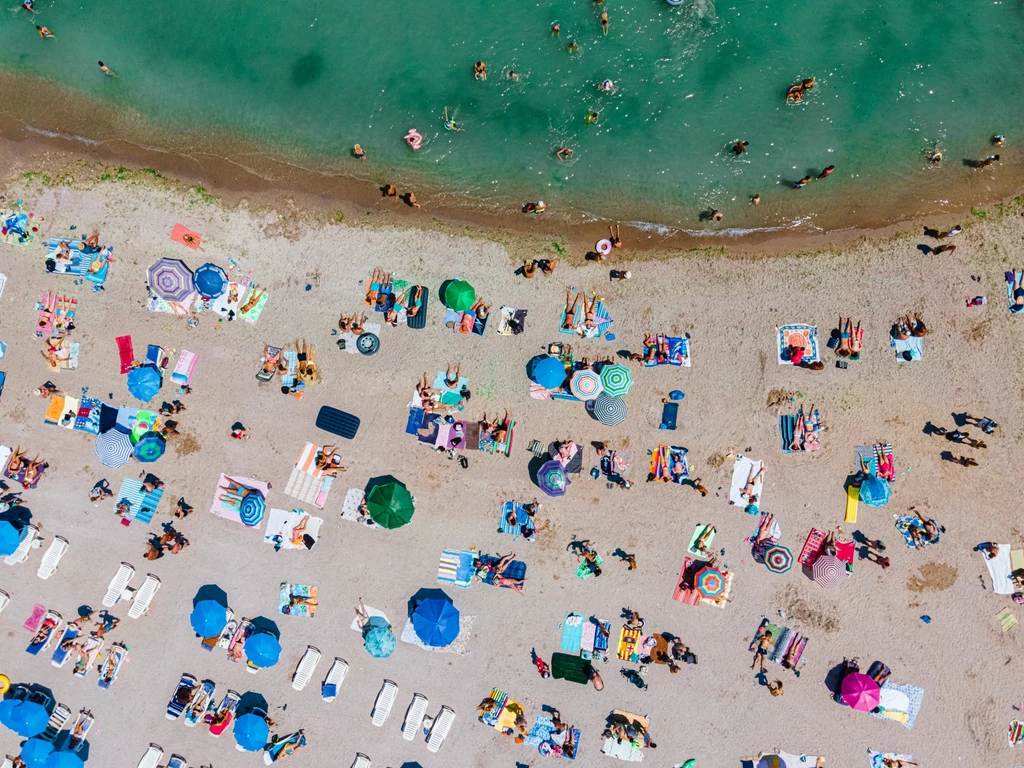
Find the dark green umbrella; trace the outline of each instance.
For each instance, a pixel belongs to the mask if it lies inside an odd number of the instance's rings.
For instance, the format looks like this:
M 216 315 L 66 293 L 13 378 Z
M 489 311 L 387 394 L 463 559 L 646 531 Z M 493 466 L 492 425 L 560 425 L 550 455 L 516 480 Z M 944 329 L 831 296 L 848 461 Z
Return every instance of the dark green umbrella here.
M 397 528 L 409 523 L 414 512 L 414 504 L 412 496 L 405 485 L 396 480 L 373 486 L 366 498 L 366 505 L 372 519 L 384 528 L 391 529 Z
M 458 312 L 464 312 L 472 307 L 476 300 L 476 296 L 475 289 L 467 282 L 463 280 L 454 280 L 447 285 L 445 289 L 443 299 L 446 306 Z

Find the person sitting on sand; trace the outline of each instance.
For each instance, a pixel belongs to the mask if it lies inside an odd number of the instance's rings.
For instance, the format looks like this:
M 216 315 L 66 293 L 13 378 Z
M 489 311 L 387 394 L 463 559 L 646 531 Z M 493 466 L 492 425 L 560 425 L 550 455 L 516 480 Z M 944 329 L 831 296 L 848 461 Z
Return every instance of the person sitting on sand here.
M 908 319 L 901 316 L 891 329 L 891 335 L 894 339 L 901 340 L 905 340 L 909 338 L 911 334 L 911 327 Z
M 911 330 L 911 335 L 915 337 L 922 337 L 928 334 L 929 332 L 925 325 L 920 313 L 915 313 L 913 321 L 908 320 Z

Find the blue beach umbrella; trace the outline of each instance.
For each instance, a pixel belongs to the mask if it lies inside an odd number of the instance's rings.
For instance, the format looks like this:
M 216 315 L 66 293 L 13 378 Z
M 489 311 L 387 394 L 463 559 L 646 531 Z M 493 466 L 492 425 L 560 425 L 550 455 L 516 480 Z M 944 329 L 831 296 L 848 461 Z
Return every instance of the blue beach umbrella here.
M 269 633 L 263 632 L 252 635 L 245 641 L 244 650 L 247 658 L 254 666 L 263 668 L 274 666 L 278 662 L 281 652 L 281 646 L 277 639 Z
M 127 386 L 130 393 L 137 399 L 143 402 L 149 402 L 159 391 L 162 385 L 162 374 L 152 363 L 132 369 L 127 376 Z
M 0 556 L 7 556 L 13 554 L 16 550 L 20 543 L 21 535 L 17 528 L 7 521 L 0 521 Z
M 874 475 L 868 477 L 862 482 L 860 490 L 860 501 L 871 507 L 881 507 L 888 503 L 891 497 L 891 488 L 887 480 Z
M 237 744 L 246 750 L 255 752 L 262 750 L 269 740 L 269 727 L 263 717 L 251 712 L 242 715 L 235 720 L 233 731 Z
M 241 522 L 248 527 L 254 527 L 259 525 L 262 521 L 264 517 L 266 508 L 266 503 L 262 494 L 257 490 L 254 489 L 245 495 L 240 504 L 239 513 Z
M 166 452 L 166 440 L 161 433 L 152 430 L 144 433 L 136 444 L 133 452 L 136 459 L 143 463 L 151 463 L 156 461 Z
M 44 768 L 83 768 L 85 762 L 75 752 L 69 751 L 62 751 L 58 752 L 53 752 L 46 761 Z
M 389 626 L 385 625 L 378 625 L 371 627 L 365 631 L 364 638 L 364 645 L 369 654 L 374 658 L 387 658 L 392 655 L 396 647 L 396 640 L 393 632 Z
M 433 647 L 445 647 L 455 640 L 460 630 L 460 614 L 457 608 L 449 601 L 436 598 L 428 598 L 417 605 L 412 617 L 413 621 L 413 626 L 417 636 L 427 645 Z
M 52 743 L 38 738 L 33 738 L 26 742 L 22 748 L 19 755 L 28 768 L 44 768 L 48 757 L 54 752 L 54 747 Z
M 224 606 L 213 600 L 202 600 L 196 604 L 190 615 L 190 623 L 193 630 L 202 637 L 207 638 L 219 634 L 227 624 L 227 614 Z
M 29 701 L 22 701 L 11 710 L 8 719 L 3 723 L 9 728 L 21 736 L 28 738 L 39 735 L 45 730 L 49 717 L 47 710 L 40 703 Z
M 10 728 L 9 722 L 13 711 L 21 702 L 17 699 L 11 698 L 0 701 L 0 724 Z
M 549 356 L 538 356 L 532 358 L 528 366 L 528 375 L 533 382 L 547 389 L 556 389 L 563 384 L 567 376 L 565 366 L 559 359 Z
M 200 266 L 194 273 L 193 282 L 196 289 L 204 298 L 216 299 L 226 292 L 228 285 L 228 279 L 223 269 L 211 263 Z

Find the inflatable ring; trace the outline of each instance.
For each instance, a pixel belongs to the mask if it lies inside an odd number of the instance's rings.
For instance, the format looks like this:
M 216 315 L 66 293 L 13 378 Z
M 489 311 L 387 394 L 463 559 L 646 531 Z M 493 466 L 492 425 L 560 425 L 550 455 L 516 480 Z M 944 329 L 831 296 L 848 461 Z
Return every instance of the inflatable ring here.
M 415 151 L 421 148 L 423 137 L 415 128 L 411 128 L 405 136 L 404 139 L 409 147 L 410 147 Z
M 607 256 L 612 253 L 613 245 L 609 239 L 602 239 L 597 242 L 595 249 L 599 254 Z
M 696 768 L 696 759 L 690 759 L 681 764 L 680 768 Z
M 374 355 L 379 349 L 380 345 L 379 337 L 375 334 L 367 332 L 360 335 L 356 341 L 356 348 L 362 354 L 368 356 Z
M 5 675 L 0 675 L 0 695 L 6 694 L 11 688 L 11 684 L 9 678 Z

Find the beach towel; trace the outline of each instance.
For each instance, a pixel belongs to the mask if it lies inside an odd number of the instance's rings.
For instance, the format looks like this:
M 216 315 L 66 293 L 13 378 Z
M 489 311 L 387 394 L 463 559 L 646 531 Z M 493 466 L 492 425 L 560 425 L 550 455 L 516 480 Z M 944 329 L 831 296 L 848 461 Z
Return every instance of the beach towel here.
M 522 503 L 510 501 L 505 501 L 502 505 L 499 516 L 499 523 L 498 532 L 515 536 L 517 537 L 521 535 L 528 541 L 534 541 L 535 531 L 533 522 L 528 516 Z M 509 515 L 515 509 L 517 522 L 515 526 L 511 525 L 508 519 Z
M 313 543 L 317 541 L 319 530 L 324 520 L 320 518 L 309 515 L 302 510 L 294 509 L 288 511 L 276 509 L 270 509 L 267 518 L 267 527 L 264 537 L 264 543 L 269 544 L 281 549 L 305 550 L 309 548 L 305 542 L 310 539 Z M 301 536 L 302 540 L 299 544 L 292 543 L 292 531 L 307 515 L 309 519 Z
M 563 630 L 561 644 L 561 650 L 570 653 L 577 653 L 581 650 L 584 625 L 585 621 L 584 617 L 580 614 L 572 613 L 568 613 L 563 623 Z
M 370 620 L 368 625 L 381 626 L 390 626 L 390 621 L 386 615 L 380 610 L 364 604 L 365 612 Z M 359 626 L 359 618 L 355 617 L 350 624 L 350 629 L 361 633 L 365 630 Z
M 901 724 L 908 730 L 912 728 L 919 712 L 923 698 L 924 690 L 910 685 L 900 684 L 887 680 L 881 687 L 879 705 L 883 710 L 879 712 L 868 712 L 871 716 L 883 719 L 892 720 Z
M 796 451 L 791 447 L 796 440 L 796 428 L 799 416 L 799 414 L 780 414 L 779 419 L 779 430 L 783 452 L 788 454 L 794 452 L 811 452 L 820 450 L 820 443 L 817 439 L 807 442 L 806 435 L 800 447 Z M 815 417 L 812 429 L 808 429 L 805 419 L 805 432 L 818 432 L 817 425 L 817 419 Z
M 536 715 L 534 723 L 528 732 L 525 741 L 525 745 L 538 747 L 540 754 L 544 756 L 554 755 L 573 760 L 579 755 L 579 747 L 580 729 L 571 727 L 572 743 L 576 745 L 572 756 L 567 755 L 561 748 L 569 734 L 564 732 L 556 733 L 551 715 Z
M 499 335 L 510 336 L 522 333 L 525 329 L 525 321 L 529 311 L 504 306 L 500 308 L 500 320 L 497 332 Z
M 639 648 L 640 644 L 641 630 L 621 627 L 616 656 L 619 660 L 635 662 L 639 660 Z
M 1005 632 L 1009 631 L 1017 625 L 1018 620 L 1012 609 L 1007 607 L 997 613 L 996 615 L 1002 629 Z
M 764 463 L 759 460 L 753 460 L 740 454 L 736 456 L 729 495 L 730 504 L 745 508 L 751 503 L 740 494 L 746 486 L 750 475 L 757 473 L 762 467 Z M 763 481 L 763 474 L 755 482 L 752 495 L 758 498 L 757 507 L 762 503 Z
M 826 533 L 816 528 L 812 528 L 809 533 L 797 561 L 802 565 L 808 567 L 812 567 L 814 562 L 819 555 L 823 546 Z
M 993 593 L 1003 595 L 1009 595 L 1016 591 L 1011 578 L 1012 567 L 1011 560 L 1011 544 L 998 544 L 999 552 L 994 558 L 985 558 L 985 563 L 991 578 Z
M 859 502 L 860 487 L 856 485 L 851 485 L 847 487 L 847 498 L 844 522 L 849 523 L 856 523 L 857 521 Z
M 202 237 L 200 234 L 189 229 L 180 223 L 176 223 L 173 228 L 170 237 L 172 241 L 180 243 L 194 250 L 200 250 L 200 245 Z
M 341 351 L 351 354 L 355 354 L 360 353 L 357 344 L 359 335 L 349 331 L 338 333 L 338 339 L 345 339 L 345 347 Z M 380 337 L 381 333 L 381 328 L 380 324 L 370 323 L 368 322 L 363 324 L 364 332 L 373 334 Z
M 885 760 L 902 760 L 908 762 L 913 760 L 913 755 L 902 753 L 882 753 L 869 748 L 868 752 L 870 763 L 870 768 L 885 768 Z
M 863 459 L 868 465 L 873 473 L 878 473 L 878 459 L 876 453 L 876 447 L 873 445 L 869 446 L 857 446 L 854 450 L 855 453 L 854 472 L 862 472 L 861 460 Z M 882 451 L 888 460 L 893 457 L 893 448 L 892 444 L 883 444 Z
M 287 372 L 281 374 L 281 385 L 284 387 L 290 387 L 295 384 L 297 368 L 298 354 L 296 350 L 285 350 L 282 354 L 288 366 Z
M 689 352 L 689 339 L 681 337 L 671 337 L 657 336 L 658 340 L 668 344 L 668 357 L 657 357 L 653 359 L 647 359 L 647 351 L 654 347 L 645 347 L 645 351 L 643 363 L 643 367 L 656 367 L 664 365 L 691 367 L 691 362 Z
M 116 337 L 115 341 L 117 346 L 120 360 L 120 374 L 127 374 L 135 365 L 135 361 L 131 335 Z
M 46 365 L 49 371 L 54 372 L 58 372 L 61 370 L 76 370 L 79 366 L 80 342 L 70 342 L 67 338 L 54 337 L 47 340 L 47 346 L 56 348 L 56 358 L 57 362 L 54 365 L 47 361 Z
M 695 528 L 688 545 L 688 551 L 693 554 L 699 556 L 705 556 L 710 552 L 710 548 L 715 536 L 714 525 L 697 524 Z M 695 549 L 698 539 L 709 529 L 712 531 L 706 543 L 707 549 L 703 552 Z
M 318 606 L 305 603 L 290 604 L 293 597 L 299 597 L 318 601 L 318 588 L 314 585 L 297 584 L 282 582 L 279 589 L 278 610 L 279 614 L 301 617 L 315 617 Z
M 793 365 L 792 359 L 788 359 L 787 350 L 791 347 L 802 347 L 805 351 L 801 362 L 816 362 L 819 358 L 817 327 L 806 324 L 792 324 L 779 327 L 777 333 L 777 360 L 779 365 Z
M 239 511 L 240 500 L 237 494 L 230 490 L 229 481 L 235 485 L 240 486 L 244 489 L 250 489 L 262 495 L 265 501 L 269 490 L 269 484 L 254 479 L 240 476 L 228 476 L 222 473 L 218 480 L 210 510 L 212 514 L 235 522 L 242 523 Z M 261 523 L 251 527 L 259 528 Z
M 1024 741 L 1024 723 L 1015 719 L 1010 724 L 1008 730 L 1008 738 L 1009 746 L 1013 747 Z
M 174 381 L 181 384 L 188 384 L 188 383 L 198 361 L 199 354 L 183 349 L 180 354 L 176 365 L 170 378 Z
M 701 602 L 701 596 L 693 587 L 693 581 L 694 571 L 692 568 L 694 562 L 693 558 L 685 557 L 674 587 L 672 598 L 675 601 L 694 606 Z
M 525 579 L 526 576 L 527 566 L 524 561 L 514 560 L 508 563 L 504 570 L 503 576 L 507 579 L 516 580 Z M 485 573 L 481 569 L 481 580 L 483 583 L 495 586 L 496 573 L 491 569 L 487 569 Z M 481 555 L 479 559 L 481 566 L 494 566 L 499 562 L 499 558 L 493 556 Z M 513 588 L 511 585 L 501 584 L 501 588 Z M 522 587 L 515 587 L 518 591 L 522 592 Z
M 65 397 L 61 395 L 52 395 L 48 407 L 44 415 L 44 423 L 52 425 L 57 425 L 63 415 L 64 411 Z
M 0 242 L 20 247 L 27 247 L 38 240 L 38 228 L 34 223 L 35 216 L 34 212 L 26 212 L 19 209 L 10 209 L 0 208 Z
M 688 450 L 680 446 L 671 446 L 662 443 L 651 452 L 650 473 L 658 481 L 682 484 L 689 475 L 689 467 L 687 457 Z M 675 465 L 681 462 L 682 466 L 682 472 L 675 471 Z
M 246 311 L 242 311 L 240 306 L 238 316 L 244 321 L 250 323 L 254 323 L 258 320 L 269 300 L 270 293 L 265 289 L 261 289 L 261 294 L 255 305 Z M 242 308 L 247 302 L 248 300 L 241 302 Z
M 94 398 L 82 397 L 74 425 L 74 429 L 96 435 L 100 434 L 101 420 L 104 404 L 99 400 Z
M 342 506 L 341 519 L 346 521 L 359 523 L 373 529 L 378 529 L 381 527 L 368 516 L 364 516 L 359 513 L 359 508 L 364 498 L 364 490 L 357 488 L 353 488 L 348 491 Z
M 614 736 L 605 738 L 601 751 L 605 754 L 627 762 L 642 762 L 644 754 L 637 742 L 632 742 L 625 740 L 618 742 Z
M 472 635 L 472 627 L 475 622 L 475 616 L 462 613 L 460 617 L 460 632 L 449 645 L 442 647 L 435 647 L 427 646 L 416 634 L 412 619 L 408 619 L 399 638 L 402 642 L 416 646 L 424 650 L 436 653 L 449 653 L 459 655 L 467 655 L 471 653 L 467 643 Z
M 898 362 L 906 362 L 905 353 L 910 353 L 910 361 L 916 361 L 922 359 L 923 353 L 923 337 L 912 337 L 902 340 L 890 337 L 890 345 L 895 351 L 895 355 Z
M 458 587 L 467 588 L 471 587 L 471 579 L 475 572 L 473 564 L 477 553 L 472 550 L 443 550 L 438 567 L 438 581 L 451 584 Z
M 133 522 L 137 521 L 145 525 L 150 523 L 164 493 L 163 489 L 159 488 L 149 492 L 143 492 L 141 479 L 125 478 L 122 483 L 120 489 L 114 498 L 115 502 L 113 508 L 116 513 L 119 502 L 128 505 L 128 513 L 122 517 L 122 524 L 127 525 Z
M 571 335 L 579 335 L 584 338 L 599 338 L 605 334 L 613 321 L 601 299 L 597 301 L 594 307 L 594 328 L 584 328 L 585 313 L 583 309 L 583 296 L 577 303 L 572 322 L 572 327 L 565 329 L 566 313 L 563 305 L 559 323 L 559 332 Z
M 37 632 L 46 614 L 46 609 L 44 605 L 40 604 L 36 604 L 33 608 L 32 612 L 23 624 L 23 628 L 33 633 Z
M 777 519 L 772 518 L 772 523 L 769 532 L 769 538 L 764 542 L 769 546 L 777 542 L 781 537 L 781 528 Z M 766 514 L 761 514 L 759 520 L 758 526 L 756 526 L 753 533 L 745 541 L 752 544 L 756 539 L 761 527 L 767 520 L 769 516 Z
M 908 548 L 915 548 L 914 540 L 910 530 L 915 530 L 920 531 L 923 535 L 924 529 L 924 523 L 916 516 L 911 516 L 897 516 L 895 520 L 895 527 L 903 536 L 907 544 Z M 922 536 L 921 543 L 921 548 L 926 548 L 939 542 L 942 532 L 938 532 L 933 540 L 928 540 Z M 1007 562 L 1009 557 L 1008 546 L 1007 544 Z M 934 518 L 929 518 L 930 522 L 935 522 Z
M 751 653 L 755 650 L 758 642 L 766 631 L 771 631 L 773 644 L 767 655 L 768 660 L 794 672 L 798 677 L 801 673 L 796 669 L 800 666 L 807 643 L 807 638 L 798 632 L 786 626 L 775 624 L 765 617 L 759 626 L 749 647 Z M 789 664 L 786 664 L 787 656 L 789 654 Z
M 577 577 L 584 581 L 594 575 L 593 568 L 591 564 L 584 559 L 579 565 L 575 572 L 576 577 Z M 594 565 L 599 566 L 603 564 L 602 558 L 598 555 L 595 555 Z
M 326 503 L 327 497 L 334 479 L 333 477 L 316 468 L 316 458 L 322 447 L 307 443 L 296 462 L 285 488 L 285 494 L 311 504 L 322 509 Z

